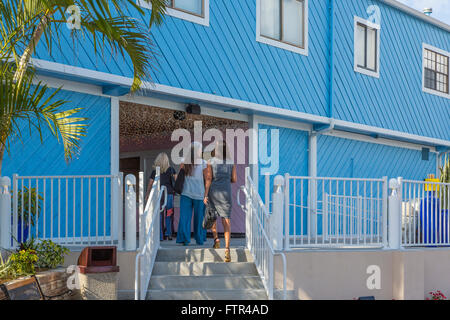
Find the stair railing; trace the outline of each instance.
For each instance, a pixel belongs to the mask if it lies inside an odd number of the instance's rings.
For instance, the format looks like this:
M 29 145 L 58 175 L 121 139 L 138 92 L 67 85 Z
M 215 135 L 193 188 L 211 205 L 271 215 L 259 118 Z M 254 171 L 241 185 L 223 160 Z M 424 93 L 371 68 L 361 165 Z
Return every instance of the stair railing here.
M 145 236 L 143 245 L 141 245 L 135 261 L 135 300 L 145 300 L 152 272 L 156 258 L 157 252 L 160 247 L 160 213 L 164 210 L 167 203 L 167 190 L 165 186 L 160 186 L 160 170 L 157 166 L 154 182 L 143 214 L 140 220 L 140 228 L 141 232 L 144 231 Z M 161 201 L 164 194 L 164 201 L 161 206 Z
M 274 295 L 274 256 L 280 255 L 283 263 L 283 300 L 286 300 L 287 293 L 286 289 L 287 269 L 286 255 L 282 252 L 277 252 L 273 249 L 272 242 L 269 237 L 270 231 L 270 215 L 257 190 L 250 176 L 249 168 L 246 168 L 245 175 L 245 185 L 238 189 L 237 202 L 246 213 L 246 229 L 247 245 L 252 255 L 259 274 L 263 283 L 269 299 L 273 301 Z M 246 195 L 246 202 L 245 206 L 240 204 L 240 190 Z

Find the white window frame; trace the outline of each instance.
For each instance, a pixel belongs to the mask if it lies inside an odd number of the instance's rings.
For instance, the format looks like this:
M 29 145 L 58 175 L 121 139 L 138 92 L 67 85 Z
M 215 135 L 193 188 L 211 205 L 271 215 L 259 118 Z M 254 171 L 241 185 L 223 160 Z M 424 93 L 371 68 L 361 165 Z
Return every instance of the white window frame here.
M 449 64 L 450 62 L 450 52 L 448 52 L 439 48 L 430 45 L 423 42 L 422 47 L 422 91 L 426 93 L 435 95 L 449 99 L 450 99 L 450 84 L 448 84 L 449 86 L 449 93 L 447 94 L 436 90 L 430 89 L 425 87 L 425 50 L 430 50 L 442 55 L 449 57 Z M 450 74 L 449 76 L 449 81 L 450 79 Z
M 209 4 L 210 0 L 203 0 L 204 6 L 203 11 L 204 9 L 204 16 L 202 17 L 195 14 L 171 8 L 166 8 L 166 14 L 173 17 L 208 27 L 210 26 L 210 6 Z M 143 0 L 136 0 L 137 5 L 144 8 L 151 10 L 151 4 L 150 4 Z
M 309 21 L 308 16 L 309 18 L 309 0 L 304 0 L 304 46 L 303 48 L 283 42 L 265 37 L 265 36 L 261 35 L 261 0 L 256 0 L 256 41 L 262 43 L 296 53 L 303 55 L 308 56 L 308 44 L 309 34 L 308 29 Z
M 380 76 L 380 40 L 381 26 L 370 21 L 364 19 L 354 15 L 354 53 L 353 51 L 354 59 L 354 71 L 365 75 L 377 78 L 381 77 Z M 376 57 L 376 71 L 372 71 L 358 66 L 357 57 L 357 46 L 356 42 L 357 34 L 357 24 L 361 24 L 373 29 L 377 29 L 377 34 Z

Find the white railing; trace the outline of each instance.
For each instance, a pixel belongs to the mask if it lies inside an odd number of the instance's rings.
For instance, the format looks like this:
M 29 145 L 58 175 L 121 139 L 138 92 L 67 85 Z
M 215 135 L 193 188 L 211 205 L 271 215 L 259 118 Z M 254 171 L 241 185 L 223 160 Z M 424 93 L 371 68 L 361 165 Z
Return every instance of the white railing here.
M 270 233 L 270 215 L 257 190 L 250 176 L 250 169 L 246 167 L 245 176 L 245 185 L 240 188 L 237 195 L 238 203 L 246 213 L 246 234 L 248 247 L 252 255 L 259 274 L 263 283 L 269 299 L 273 301 L 274 293 L 274 255 L 280 255 L 283 263 L 283 299 L 286 300 L 286 258 L 284 253 L 280 252 L 275 252 L 273 248 L 271 239 L 269 237 Z M 246 197 L 246 202 L 245 206 L 240 204 L 240 191 L 242 190 Z
M 285 249 L 305 247 L 384 247 L 387 243 L 387 209 L 388 187 L 387 177 L 379 179 L 333 178 L 293 177 L 285 174 L 285 234 L 289 234 L 285 239 Z
M 450 183 L 446 183 L 404 180 L 400 180 L 401 208 L 401 232 L 402 244 L 405 247 L 422 246 L 450 246 Z
M 12 247 L 30 238 L 43 239 L 49 239 L 56 243 L 68 246 L 103 245 L 118 245 L 121 249 L 122 239 L 121 225 L 119 221 L 119 212 L 122 205 L 122 187 L 123 175 L 101 175 L 57 176 L 18 176 L 16 173 L 13 177 L 13 202 L 10 234 L 12 235 Z
M 160 173 L 159 166 L 156 170 L 156 174 L 148 200 L 145 206 L 144 212 L 140 220 L 141 225 L 140 232 L 144 232 L 143 243 L 140 244 L 140 248 L 135 261 L 135 300 L 145 300 L 153 268 L 156 258 L 157 252 L 160 246 L 160 212 L 165 208 L 167 201 L 167 192 L 166 187 L 160 185 Z M 161 207 L 161 200 L 164 194 L 165 195 L 163 204 Z

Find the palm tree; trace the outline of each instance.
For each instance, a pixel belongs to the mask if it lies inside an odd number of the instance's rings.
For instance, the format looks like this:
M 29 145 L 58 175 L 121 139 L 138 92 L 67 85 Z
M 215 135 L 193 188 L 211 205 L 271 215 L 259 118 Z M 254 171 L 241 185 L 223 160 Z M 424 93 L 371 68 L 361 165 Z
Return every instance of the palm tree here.
M 148 28 L 139 21 L 126 15 L 125 9 L 130 7 L 135 9 L 144 16 L 146 12 L 138 6 L 134 0 L 1 0 L 0 5 L 0 13 L 2 17 L 0 28 L 1 43 L 0 52 L 0 69 L 2 81 L 0 87 L 0 177 L 4 153 L 8 150 L 10 139 L 14 137 L 20 140 L 22 136 L 21 120 L 25 121 L 30 129 L 35 128 L 42 138 L 42 126 L 46 125 L 57 138 L 62 140 L 67 162 L 78 152 L 80 138 L 86 134 L 86 118 L 74 117 L 82 108 L 77 108 L 61 112 L 61 108 L 67 101 L 53 101 L 59 90 L 52 92 L 46 86 L 34 80 L 34 73 L 29 64 L 38 44 L 43 40 L 50 53 L 54 41 L 59 42 L 62 33 L 60 28 L 66 28 L 68 23 L 72 23 L 74 27 L 71 34 L 76 40 L 78 35 L 89 35 L 93 38 L 95 54 L 101 52 L 105 44 L 124 57 L 128 56 L 133 64 L 134 77 L 131 91 L 138 90 L 145 78 L 150 77 L 150 71 L 153 67 L 154 58 L 150 36 L 148 29 L 154 24 L 161 25 L 166 6 L 166 0 L 143 0 L 152 5 L 150 21 Z M 67 12 L 71 14 L 76 13 L 75 19 L 67 21 L 64 17 Z

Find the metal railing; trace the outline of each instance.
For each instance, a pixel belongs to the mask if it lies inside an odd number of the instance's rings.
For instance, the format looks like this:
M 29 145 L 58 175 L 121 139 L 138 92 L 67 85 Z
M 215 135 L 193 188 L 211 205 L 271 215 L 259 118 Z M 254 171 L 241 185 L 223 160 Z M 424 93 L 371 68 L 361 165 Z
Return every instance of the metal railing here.
M 148 200 L 145 206 L 144 212 L 140 220 L 142 225 L 140 230 L 144 230 L 145 235 L 143 244 L 140 245 L 140 248 L 135 261 L 135 300 L 145 300 L 153 268 L 158 250 L 160 247 L 160 212 L 165 208 L 167 201 L 167 191 L 166 187 L 160 185 L 160 170 L 158 166 L 156 169 L 156 174 Z M 161 205 L 162 195 L 165 195 L 163 204 Z
M 285 239 L 285 249 L 305 247 L 382 247 L 387 244 L 387 216 L 388 184 L 387 177 L 379 179 L 334 178 L 292 177 L 285 174 L 285 234 L 289 234 Z
M 450 246 L 450 183 L 445 183 L 422 181 L 404 180 L 400 180 L 401 210 L 401 230 L 402 246 L 406 247 L 421 246 Z
M 67 246 L 77 246 L 107 244 L 121 244 L 119 217 L 119 212 L 122 205 L 122 194 L 121 189 L 123 178 L 122 174 L 116 175 L 42 176 L 18 176 L 16 173 L 13 177 L 13 202 L 10 234 L 12 235 L 11 246 L 14 247 L 19 243 L 31 238 L 52 240 L 53 242 Z
M 237 198 L 238 203 L 246 213 L 246 234 L 248 247 L 252 255 L 259 274 L 263 283 L 269 299 L 273 301 L 274 295 L 274 255 L 281 255 L 283 266 L 283 299 L 286 300 L 286 267 L 286 258 L 284 253 L 280 252 L 275 252 L 273 248 L 272 243 L 269 237 L 270 233 L 270 215 L 257 190 L 250 176 L 250 168 L 246 168 L 245 175 L 245 185 L 238 190 Z M 242 190 L 246 197 L 246 202 L 245 206 L 240 204 L 240 191 Z

